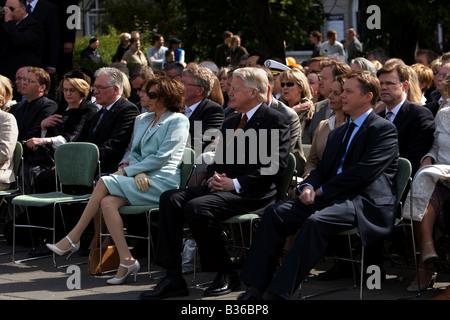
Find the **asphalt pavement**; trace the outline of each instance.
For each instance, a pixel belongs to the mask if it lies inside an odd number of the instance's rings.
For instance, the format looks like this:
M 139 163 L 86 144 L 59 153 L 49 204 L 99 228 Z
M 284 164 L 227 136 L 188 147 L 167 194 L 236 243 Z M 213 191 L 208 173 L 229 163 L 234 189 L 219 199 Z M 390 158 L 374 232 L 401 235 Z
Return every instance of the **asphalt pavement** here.
M 161 269 L 153 264 L 149 275 L 147 268 L 146 258 L 139 259 L 141 263 L 141 268 L 135 284 L 130 277 L 126 284 L 115 286 L 109 285 L 105 282 L 115 273 L 97 276 L 90 276 L 87 271 L 87 257 L 76 253 L 67 261 L 62 257 L 57 257 L 58 268 L 54 266 L 51 257 L 19 262 L 17 261 L 28 258 L 30 248 L 18 246 L 15 256 L 16 261 L 12 261 L 12 247 L 8 245 L 0 232 L 0 300 L 8 301 L 21 300 L 67 300 L 71 301 L 78 300 L 88 301 L 134 300 L 139 301 L 139 294 L 143 291 L 148 290 L 155 286 L 163 274 Z M 408 266 L 404 279 L 400 281 L 401 264 L 387 260 L 385 264 L 386 280 L 381 282 L 379 288 L 370 289 L 365 285 L 363 291 L 363 299 L 369 301 L 397 301 L 404 300 L 413 303 L 420 301 L 426 301 L 437 295 L 450 284 L 450 273 L 444 272 L 439 272 L 434 287 L 419 294 L 406 292 L 406 288 L 414 276 L 414 266 Z M 329 281 L 319 281 L 316 275 L 333 266 L 333 261 L 324 259 L 318 263 L 294 297 L 295 301 L 278 303 L 274 306 L 283 310 L 289 310 L 288 306 L 296 308 L 301 303 L 308 305 L 306 301 L 354 301 L 359 300 L 359 287 L 353 288 L 353 282 L 351 278 Z M 222 311 L 224 316 L 225 305 L 239 305 L 237 298 L 245 289 L 242 285 L 240 290 L 221 297 L 203 297 L 204 287 L 201 286 L 214 278 L 214 273 L 198 271 L 194 281 L 192 272 L 184 275 L 189 287 L 190 296 L 185 297 L 168 299 L 162 302 L 149 303 L 145 301 L 145 306 L 151 306 L 156 309 L 164 307 L 165 312 L 174 312 L 178 314 L 195 314 L 194 306 L 223 306 Z M 331 290 L 335 292 L 311 297 L 305 301 L 304 297 Z M 245 313 L 255 312 L 245 309 Z M 264 311 L 260 309 L 259 314 Z

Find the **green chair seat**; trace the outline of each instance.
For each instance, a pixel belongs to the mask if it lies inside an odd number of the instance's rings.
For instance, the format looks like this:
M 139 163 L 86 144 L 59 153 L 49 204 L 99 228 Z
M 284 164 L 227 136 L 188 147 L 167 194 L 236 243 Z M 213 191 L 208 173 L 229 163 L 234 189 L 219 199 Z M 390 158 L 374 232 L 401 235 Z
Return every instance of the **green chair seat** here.
M 66 194 L 61 192 L 49 192 L 51 193 L 39 194 L 35 194 L 21 195 L 16 197 L 11 201 L 15 205 L 41 207 L 55 204 L 56 203 L 61 203 L 65 202 L 78 201 L 89 200 L 91 194 L 77 195 Z

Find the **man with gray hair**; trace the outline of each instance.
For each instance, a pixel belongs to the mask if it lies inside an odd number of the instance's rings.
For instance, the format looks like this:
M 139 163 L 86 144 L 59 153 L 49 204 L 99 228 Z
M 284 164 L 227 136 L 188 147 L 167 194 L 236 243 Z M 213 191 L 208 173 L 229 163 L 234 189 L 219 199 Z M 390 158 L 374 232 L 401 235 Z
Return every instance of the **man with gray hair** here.
M 210 129 L 218 129 L 222 124 L 224 120 L 224 112 L 222 106 L 208 99 L 210 93 L 214 84 L 214 75 L 208 68 L 197 66 L 193 66 L 183 70 L 181 78 L 181 82 L 185 88 L 185 113 L 190 121 L 190 139 L 187 146 L 193 148 L 198 155 L 202 153 L 204 149 L 211 141 L 204 141 L 203 134 Z
M 166 275 L 152 290 L 141 293 L 140 299 L 157 300 L 178 296 L 185 296 L 189 294 L 182 272 L 181 252 L 183 237 L 183 226 L 187 223 L 198 245 L 202 266 L 218 273 L 210 286 L 204 291 L 204 296 L 218 296 L 227 294 L 238 289 L 240 283 L 222 239 L 219 223 L 227 218 L 257 210 L 275 201 L 276 193 L 276 183 L 287 167 L 290 147 L 290 138 L 288 122 L 284 115 L 270 108 L 266 104 L 268 89 L 268 77 L 262 69 L 254 68 L 242 68 L 234 71 L 229 95 L 237 114 L 226 119 L 223 124 L 214 162 L 208 166 L 207 178 L 204 185 L 177 190 L 170 190 L 163 193 L 160 199 L 160 215 L 158 235 L 158 246 L 155 262 L 167 270 Z M 266 153 L 270 153 L 270 160 L 265 162 Z
M 139 109 L 132 103 L 122 97 L 123 89 L 123 81 L 128 81 L 120 70 L 113 68 L 104 67 L 97 70 L 94 75 L 95 77 L 93 88 L 97 104 L 102 106 L 98 113 L 91 118 L 89 122 L 84 128 L 79 140 L 92 142 L 98 146 L 100 153 L 101 169 L 103 173 L 108 173 L 115 172 L 122 158 L 130 140 L 133 129 L 135 117 L 139 114 Z

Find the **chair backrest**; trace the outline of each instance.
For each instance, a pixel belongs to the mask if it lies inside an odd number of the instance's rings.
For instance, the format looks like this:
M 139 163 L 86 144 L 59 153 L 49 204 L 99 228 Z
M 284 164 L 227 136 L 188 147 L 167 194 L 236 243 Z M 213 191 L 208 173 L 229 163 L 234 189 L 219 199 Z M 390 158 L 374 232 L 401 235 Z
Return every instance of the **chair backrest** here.
M 16 145 L 13 156 L 13 170 L 16 177 L 18 176 L 18 172 L 21 164 L 22 163 L 23 151 L 23 147 L 21 143 L 20 142 L 16 142 Z
M 69 142 L 71 143 L 66 143 L 58 147 L 55 151 L 55 161 L 56 171 L 61 185 L 76 185 L 92 187 L 95 176 L 99 163 L 99 150 L 96 144 L 84 142 Z
M 293 153 L 290 153 L 289 156 L 288 164 L 285 172 L 278 183 L 277 188 L 277 200 L 279 201 L 284 200 L 287 196 L 288 190 L 292 180 L 296 167 L 296 159 Z
M 412 167 L 410 161 L 405 158 L 399 157 L 398 162 L 398 166 L 396 179 L 397 185 L 397 201 L 396 205 L 398 205 L 401 200 L 402 196 L 411 177 L 412 169 Z
M 191 176 L 194 166 L 195 156 L 195 152 L 192 148 L 186 148 L 185 147 L 181 165 L 180 166 L 180 173 L 181 177 L 180 184 L 180 189 L 185 188 Z

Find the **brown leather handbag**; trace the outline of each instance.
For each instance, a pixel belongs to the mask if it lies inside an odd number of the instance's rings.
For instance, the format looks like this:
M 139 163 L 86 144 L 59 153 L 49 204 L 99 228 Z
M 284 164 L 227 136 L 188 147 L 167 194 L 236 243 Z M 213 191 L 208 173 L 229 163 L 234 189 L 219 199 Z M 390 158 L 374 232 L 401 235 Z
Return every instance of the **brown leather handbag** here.
M 92 250 L 89 255 L 88 264 L 88 273 L 91 275 L 96 275 L 110 271 L 117 270 L 119 266 L 120 260 L 119 255 L 117 249 L 115 245 L 111 245 L 106 247 L 102 247 L 102 258 L 100 264 L 100 248 L 96 248 Z

